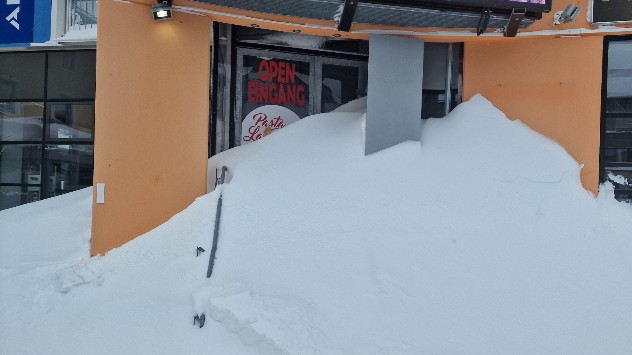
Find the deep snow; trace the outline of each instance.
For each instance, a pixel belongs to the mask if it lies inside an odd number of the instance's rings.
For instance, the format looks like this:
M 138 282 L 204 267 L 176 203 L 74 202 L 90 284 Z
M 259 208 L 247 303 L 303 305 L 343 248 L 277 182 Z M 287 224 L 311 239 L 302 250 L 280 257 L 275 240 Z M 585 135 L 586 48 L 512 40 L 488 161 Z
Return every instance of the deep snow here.
M 105 255 L 59 269 L 42 255 L 40 268 L 19 268 L 0 277 L 0 354 L 44 353 L 53 354 L 84 353 L 215 353 L 370 354 L 417 353 L 497 354 L 514 353 L 631 353 L 632 343 L 632 207 L 615 201 L 608 185 L 596 199 L 581 187 L 578 164 L 556 143 L 507 118 L 482 97 L 477 96 L 456 108 L 447 118 L 426 121 L 420 142 L 407 142 L 366 157 L 362 154 L 362 112 L 338 112 L 308 117 L 261 140 L 220 154 L 209 161 L 210 169 L 223 164 L 229 166 L 229 183 L 195 201 L 191 206 L 160 227 Z M 218 254 L 212 279 L 205 279 L 217 198 L 220 188 L 224 196 Z M 46 223 L 15 224 L 13 238 L 37 239 L 25 228 L 46 229 Z M 29 205 L 0 212 L 0 221 L 26 219 Z M 192 326 L 194 314 L 206 313 L 208 322 L 202 329 Z M 20 255 L 24 247 L 11 241 L 9 254 Z M 67 214 L 53 218 L 61 225 L 70 225 Z M 208 251 L 195 258 L 195 247 L 202 246 Z M 68 233 L 68 240 L 83 240 L 84 236 Z M 65 262 L 65 253 L 51 253 Z M 86 198 L 80 192 L 70 197 Z

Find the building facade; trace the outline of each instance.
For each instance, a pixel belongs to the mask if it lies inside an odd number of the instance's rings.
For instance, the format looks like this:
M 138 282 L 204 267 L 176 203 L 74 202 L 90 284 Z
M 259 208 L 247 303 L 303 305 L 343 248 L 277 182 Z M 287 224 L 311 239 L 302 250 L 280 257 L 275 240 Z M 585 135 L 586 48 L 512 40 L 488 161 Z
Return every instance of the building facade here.
M 596 194 L 599 183 L 615 175 L 632 178 L 632 8 L 627 0 L 528 1 L 506 0 L 436 1 L 344 1 L 340 0 L 238 1 L 210 0 L 164 2 L 174 15 L 169 21 L 154 21 L 151 0 L 127 1 L 101 1 L 98 5 L 99 40 L 96 46 L 96 95 L 87 98 L 85 91 L 71 95 L 54 95 L 52 63 L 59 59 L 52 48 L 41 49 L 44 63 L 44 95 L 30 97 L 5 95 L 0 101 L 10 111 L 22 110 L 19 117 L 41 126 L 41 133 L 22 132 L 15 140 L 0 142 L 15 151 L 13 161 L 25 161 L 10 182 L 0 181 L 0 187 L 28 196 L 38 189 L 40 198 L 73 188 L 94 183 L 92 254 L 104 253 L 158 226 L 207 191 L 207 157 L 264 135 L 249 123 L 255 111 L 270 105 L 294 120 L 333 109 L 368 93 L 371 35 L 404 37 L 424 42 L 423 64 L 409 69 L 423 72 L 420 117 L 441 117 L 460 102 L 480 92 L 509 116 L 560 143 L 583 167 L 580 175 L 585 188 Z M 77 161 L 86 161 L 88 147 L 94 147 L 94 175 L 90 181 L 57 174 L 75 169 L 55 166 L 58 152 L 73 151 Z M 82 12 L 77 10 L 63 21 L 55 20 L 54 12 L 69 12 L 55 2 L 51 3 L 50 39 L 65 46 L 74 36 L 62 23 L 87 23 Z M 631 200 L 629 185 L 616 183 L 616 194 L 620 200 Z M 85 112 L 95 109 L 94 126 L 86 124 Z M 88 56 L 92 48 L 78 48 L 77 57 Z M 14 55 L 26 48 L 0 53 Z M 41 174 L 28 169 L 39 164 Z M 36 145 L 24 151 L 20 146 Z

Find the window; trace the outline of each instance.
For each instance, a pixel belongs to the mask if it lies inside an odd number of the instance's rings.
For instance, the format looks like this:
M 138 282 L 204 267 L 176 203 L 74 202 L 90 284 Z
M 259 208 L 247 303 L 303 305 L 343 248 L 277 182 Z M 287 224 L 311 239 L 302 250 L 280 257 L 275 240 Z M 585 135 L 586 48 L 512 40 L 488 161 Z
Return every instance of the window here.
M 0 210 L 54 196 L 92 185 L 94 129 L 95 55 L 95 50 L 0 53 Z
M 618 200 L 632 202 L 632 161 L 632 59 L 632 41 L 631 37 L 613 38 L 607 38 L 604 47 L 606 60 L 604 62 L 606 75 L 604 79 L 605 93 L 603 100 L 602 134 L 601 151 L 601 181 L 611 180 L 615 187 L 615 196 Z M 621 176 L 627 179 L 628 185 L 620 179 L 613 179 L 612 176 Z

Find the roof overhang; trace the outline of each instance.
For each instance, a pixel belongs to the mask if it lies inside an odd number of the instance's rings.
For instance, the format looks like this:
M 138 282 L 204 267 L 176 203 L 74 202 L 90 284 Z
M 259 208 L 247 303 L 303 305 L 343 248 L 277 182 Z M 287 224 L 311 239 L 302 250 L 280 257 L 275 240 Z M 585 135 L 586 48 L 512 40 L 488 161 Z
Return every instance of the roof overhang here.
M 352 23 L 392 27 L 455 29 L 475 29 L 479 27 L 482 13 L 487 8 L 472 6 L 443 6 L 424 2 L 400 1 L 375 1 L 369 0 L 357 2 Z M 194 0 L 202 3 L 234 9 L 264 14 L 330 21 L 339 20 L 343 5 L 349 1 L 341 0 L 256 0 Z M 492 8 L 486 28 L 495 29 L 502 29 L 507 25 L 511 9 Z M 542 16 L 540 12 L 528 12 L 526 16 L 519 27 L 526 28 Z

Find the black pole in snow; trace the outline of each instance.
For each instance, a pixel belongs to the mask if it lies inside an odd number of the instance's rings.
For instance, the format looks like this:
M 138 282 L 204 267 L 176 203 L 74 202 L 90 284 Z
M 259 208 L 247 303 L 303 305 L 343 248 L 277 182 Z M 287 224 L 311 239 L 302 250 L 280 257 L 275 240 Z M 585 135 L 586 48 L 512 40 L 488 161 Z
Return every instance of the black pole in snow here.
M 222 202 L 222 193 L 220 190 L 220 195 L 217 202 L 215 222 L 214 229 L 212 246 L 208 268 L 207 273 L 207 278 L 210 278 L 213 270 L 219 235 L 219 230 L 221 214 Z M 216 187 L 224 183 L 225 175 L 228 167 L 222 166 L 221 171 L 221 175 L 217 182 Z

